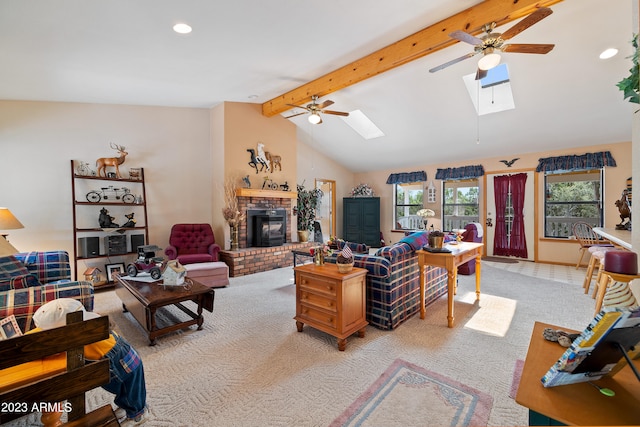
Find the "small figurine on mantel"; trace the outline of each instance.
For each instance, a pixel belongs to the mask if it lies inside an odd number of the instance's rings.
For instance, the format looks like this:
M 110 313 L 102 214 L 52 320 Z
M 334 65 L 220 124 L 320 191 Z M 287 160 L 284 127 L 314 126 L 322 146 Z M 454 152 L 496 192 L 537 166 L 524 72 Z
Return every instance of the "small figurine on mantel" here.
M 245 186 L 245 188 L 251 188 L 251 183 L 249 177 L 249 175 L 246 175 L 246 176 L 242 178 L 242 180 Z

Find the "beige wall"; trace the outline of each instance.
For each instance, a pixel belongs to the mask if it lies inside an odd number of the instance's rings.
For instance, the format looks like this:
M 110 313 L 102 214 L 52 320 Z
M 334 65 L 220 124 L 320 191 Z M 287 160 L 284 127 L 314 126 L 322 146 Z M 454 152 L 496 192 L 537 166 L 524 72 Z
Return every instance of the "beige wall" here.
M 631 142 L 622 143 L 602 145 L 597 147 L 590 147 L 529 154 L 518 154 L 517 151 L 503 156 L 437 165 L 427 165 L 399 170 L 390 170 L 359 174 L 355 177 L 358 182 L 365 182 L 372 186 L 381 199 L 381 224 L 384 237 L 387 243 L 397 241 L 405 235 L 400 232 L 392 232 L 393 216 L 393 186 L 385 183 L 390 173 L 407 172 L 418 170 L 425 170 L 429 181 L 433 180 L 437 189 L 437 198 L 441 201 L 441 181 L 435 179 L 435 175 L 438 168 L 456 167 L 479 164 L 483 165 L 486 173 L 502 172 L 507 173 L 513 173 L 536 169 L 539 158 L 572 154 L 581 154 L 598 151 L 611 151 L 617 163 L 617 167 L 606 168 L 605 191 L 606 198 L 605 205 L 605 222 L 607 227 L 613 227 L 620 221 L 617 209 L 613 203 L 620 197 L 622 191 L 626 186 L 626 179 L 632 175 Z M 537 239 L 538 251 L 538 261 L 572 264 L 577 262 L 577 244 L 573 242 L 559 241 L 559 239 Z M 536 215 L 539 230 L 543 230 L 542 206 L 539 206 Z M 509 159 L 521 157 L 511 168 L 507 168 L 500 160 Z M 441 227 L 440 214 L 430 222 L 436 227 Z M 540 202 L 543 194 L 543 180 L 539 179 L 540 185 L 538 189 Z M 483 201 L 481 211 L 486 212 Z M 440 213 L 437 207 L 428 206 Z M 481 181 L 481 194 L 485 194 L 482 187 Z
M 297 161 L 298 179 L 297 183 L 304 184 L 307 189 L 313 188 L 316 179 L 324 179 L 336 181 L 336 204 L 335 208 L 336 216 L 336 235 L 342 236 L 343 221 L 342 210 L 342 198 L 349 195 L 350 191 L 355 185 L 354 174 L 344 167 L 328 157 L 318 152 L 310 145 L 306 142 L 302 142 L 298 144 L 298 156 Z M 301 134 L 298 140 L 307 141 Z M 328 230 L 323 230 L 324 234 L 328 234 Z
M 70 159 L 85 160 L 93 165 L 97 158 L 116 154 L 109 146 L 110 142 L 125 146 L 129 153 L 123 166 L 126 171 L 131 167 L 143 167 L 145 171 L 150 242 L 163 247 L 167 244 L 171 224 L 178 222 L 210 222 L 212 218 L 212 172 L 209 109 L 197 109 L 68 103 L 0 101 L 0 205 L 8 207 L 24 225 L 24 229 L 9 231 L 9 239 L 21 251 L 62 249 L 73 253 L 72 206 L 70 168 Z M 99 259 L 95 265 L 103 269 L 106 259 Z M 95 216 L 97 227 L 98 208 Z

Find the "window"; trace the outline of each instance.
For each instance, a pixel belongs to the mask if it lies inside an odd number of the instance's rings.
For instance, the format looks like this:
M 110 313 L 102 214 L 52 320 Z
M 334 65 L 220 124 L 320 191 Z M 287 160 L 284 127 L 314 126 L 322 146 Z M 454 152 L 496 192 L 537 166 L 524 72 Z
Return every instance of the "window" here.
M 408 183 L 394 184 L 394 229 L 403 229 L 416 230 L 424 227 L 421 216 L 415 214 L 423 207 L 423 182 L 416 182 L 414 183 Z
M 545 174 L 545 237 L 568 238 L 572 233 L 573 224 L 577 222 L 586 222 L 594 227 L 602 226 L 603 222 L 602 198 L 602 183 L 603 179 L 601 170 L 555 174 Z
M 471 222 L 479 222 L 479 187 L 477 178 L 472 180 L 450 181 L 444 181 L 443 186 L 443 231 L 451 231 L 455 229 L 461 229 Z

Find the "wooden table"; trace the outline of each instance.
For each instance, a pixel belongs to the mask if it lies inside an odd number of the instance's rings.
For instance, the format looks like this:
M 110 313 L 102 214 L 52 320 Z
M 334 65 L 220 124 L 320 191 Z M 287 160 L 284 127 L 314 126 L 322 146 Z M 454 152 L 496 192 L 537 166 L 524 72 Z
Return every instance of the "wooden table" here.
M 157 337 L 173 331 L 186 328 L 197 323 L 197 329 L 201 331 L 204 320 L 202 313 L 204 309 L 212 313 L 215 291 L 190 278 L 192 284 L 188 289 L 181 286 L 174 287 L 170 286 L 165 287 L 162 280 L 151 282 L 137 281 L 117 276 L 115 293 L 121 299 L 124 312 L 129 311 L 142 327 L 147 331 L 151 345 L 155 345 Z M 160 307 L 176 306 L 188 316 L 188 320 L 160 327 L 157 322 L 156 313 Z M 198 311 L 194 312 L 182 303 L 192 300 L 196 305 Z
M 597 234 L 617 245 L 629 250 L 632 250 L 632 235 L 631 231 L 627 230 L 620 230 L 613 228 L 594 227 L 593 231 Z
M 338 341 L 338 350 L 345 351 L 348 336 L 357 332 L 360 338 L 365 337 L 365 329 L 368 324 L 366 320 L 366 295 L 365 284 L 367 269 L 354 267 L 349 273 L 339 273 L 336 264 L 326 263 L 320 266 L 313 264 L 305 264 L 294 269 L 296 288 L 296 314 L 295 319 L 298 332 L 302 332 L 305 324 L 336 337 Z
M 303 257 L 302 262 L 303 265 L 305 261 L 313 261 L 313 255 L 311 255 L 310 250 L 312 248 L 307 248 L 303 249 L 299 249 L 293 250 L 291 251 L 293 255 L 293 264 L 294 270 L 296 266 L 297 268 L 297 264 L 299 260 L 298 256 L 299 257 Z
M 447 314 L 448 327 L 453 327 L 454 321 L 454 297 L 456 292 L 457 274 L 457 267 L 475 258 L 476 262 L 476 295 L 478 300 L 480 296 L 481 272 L 481 259 L 484 243 L 464 242 L 453 245 L 449 244 L 444 246 L 452 252 L 447 253 L 441 252 L 429 252 L 425 250 L 417 250 L 420 275 L 420 318 L 424 320 L 425 314 L 425 288 L 426 266 L 433 266 L 442 267 L 447 270 L 448 276 L 448 316 Z
M 570 425 L 640 425 L 640 383 L 628 365 L 614 375 L 593 382 L 599 386 L 612 389 L 616 394 L 612 397 L 605 396 L 588 382 L 544 388 L 540 379 L 566 350 L 558 344 L 545 340 L 542 335 L 544 328 L 560 329 L 569 332 L 578 332 L 536 321 L 534 326 L 516 397 L 516 402 L 530 409 L 530 424 L 542 416 Z M 635 360 L 636 367 L 640 368 L 640 362 Z

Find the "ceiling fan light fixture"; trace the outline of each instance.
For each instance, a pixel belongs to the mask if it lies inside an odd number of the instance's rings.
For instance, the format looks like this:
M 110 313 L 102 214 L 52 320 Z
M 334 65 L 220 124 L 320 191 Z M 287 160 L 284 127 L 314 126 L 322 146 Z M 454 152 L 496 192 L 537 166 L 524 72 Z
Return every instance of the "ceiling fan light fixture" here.
M 322 121 L 321 120 L 320 116 L 316 113 L 314 112 L 308 117 L 308 121 L 313 124 L 318 124 Z
M 485 71 L 489 70 L 499 65 L 501 58 L 499 54 L 494 52 L 494 49 L 490 48 L 486 50 L 484 56 L 479 60 L 478 64 L 478 68 Z

